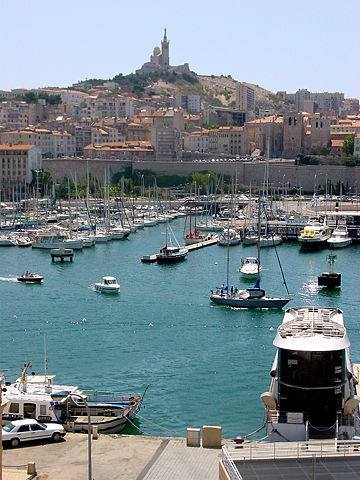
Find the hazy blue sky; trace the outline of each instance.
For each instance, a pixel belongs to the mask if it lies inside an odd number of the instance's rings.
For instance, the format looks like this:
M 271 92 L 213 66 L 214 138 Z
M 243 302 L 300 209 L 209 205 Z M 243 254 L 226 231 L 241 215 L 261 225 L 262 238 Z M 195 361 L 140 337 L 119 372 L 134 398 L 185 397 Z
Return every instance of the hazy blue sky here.
M 91 0 L 0 0 L 0 44 L 1 60 L 0 89 L 9 89 L 18 87 L 65 86 L 86 78 L 110 78 L 116 74 L 133 72 L 148 60 L 154 46 L 159 45 L 166 25 L 170 42 L 170 61 L 173 65 L 188 62 L 191 69 L 201 74 L 232 75 L 236 80 L 251 82 L 273 91 L 284 90 L 294 92 L 299 88 L 307 88 L 311 91 L 343 91 L 346 97 L 360 97 L 360 27 L 360 0 L 260 0 L 256 1 L 228 0 L 184 0 L 177 2 L 170 0 L 138 1 L 118 0 L 97 1 Z

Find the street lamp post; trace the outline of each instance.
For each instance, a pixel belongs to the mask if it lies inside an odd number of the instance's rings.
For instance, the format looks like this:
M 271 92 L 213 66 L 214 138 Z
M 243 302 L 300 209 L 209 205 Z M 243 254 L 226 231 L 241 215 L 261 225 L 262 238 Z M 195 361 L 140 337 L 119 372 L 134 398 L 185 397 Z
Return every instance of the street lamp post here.
M 91 447 L 91 423 L 90 410 L 87 402 L 83 396 L 79 394 L 75 393 L 72 393 L 68 396 L 72 398 L 76 397 L 82 400 L 85 406 L 87 414 L 88 422 L 88 480 L 93 480 L 92 477 L 92 468 Z M 52 395 L 52 396 L 54 400 L 56 399 L 56 395 Z

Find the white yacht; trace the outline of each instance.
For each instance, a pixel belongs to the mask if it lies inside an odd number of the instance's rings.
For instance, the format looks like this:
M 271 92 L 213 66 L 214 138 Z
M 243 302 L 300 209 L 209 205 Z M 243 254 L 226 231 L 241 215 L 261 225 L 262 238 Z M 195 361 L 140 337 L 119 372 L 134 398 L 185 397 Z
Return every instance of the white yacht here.
M 239 269 L 239 271 L 244 277 L 249 278 L 256 278 L 261 271 L 262 269 L 260 262 L 259 262 L 257 257 L 242 257 L 241 260 L 241 265 Z
M 16 246 L 17 244 L 17 242 L 15 238 L 9 235 L 1 235 L 0 238 L 0 246 Z
M 115 277 L 109 276 L 104 276 L 103 278 L 103 282 L 95 283 L 95 290 L 104 293 L 119 293 L 120 291 L 120 286 L 117 282 Z
M 301 250 L 316 250 L 321 249 L 327 246 L 327 242 L 331 235 L 331 231 L 326 224 L 324 224 L 317 222 L 309 222 L 300 233 L 298 240 L 301 246 Z
M 348 233 L 348 231 L 346 225 L 338 225 L 334 230 L 331 236 L 327 241 L 329 247 L 332 248 L 342 248 L 347 246 L 350 245 L 350 244 L 352 240 Z
M 349 353 L 350 342 L 343 321 L 343 312 L 335 307 L 325 307 L 307 306 L 290 308 L 285 311 L 282 323 L 279 327 L 273 343 L 277 350 L 271 372 L 272 379 L 269 391 L 262 394 L 261 398 L 265 404 L 266 424 L 268 441 L 307 441 L 313 438 L 321 438 L 352 439 L 356 433 L 357 412 L 360 399 L 356 394 L 355 386 L 357 382 L 352 370 Z

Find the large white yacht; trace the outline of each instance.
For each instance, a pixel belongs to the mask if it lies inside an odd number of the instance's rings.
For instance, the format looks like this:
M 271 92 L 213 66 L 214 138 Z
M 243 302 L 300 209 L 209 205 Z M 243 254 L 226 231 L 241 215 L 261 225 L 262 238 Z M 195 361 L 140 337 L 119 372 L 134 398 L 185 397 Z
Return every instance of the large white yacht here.
M 327 246 L 327 242 L 331 235 L 331 231 L 327 225 L 316 221 L 310 221 L 304 228 L 300 233 L 298 240 L 301 246 L 301 250 L 316 250 L 324 248 Z
M 343 321 L 343 313 L 339 308 L 307 306 L 290 308 L 285 311 L 283 322 L 279 327 L 273 344 L 278 348 L 271 371 L 272 378 L 269 392 L 262 393 L 261 397 L 265 405 L 268 441 L 307 441 L 312 438 L 323 438 L 352 439 L 356 433 L 357 412 L 360 399 L 356 394 L 355 385 L 357 381 L 353 373 L 349 353 L 350 342 Z

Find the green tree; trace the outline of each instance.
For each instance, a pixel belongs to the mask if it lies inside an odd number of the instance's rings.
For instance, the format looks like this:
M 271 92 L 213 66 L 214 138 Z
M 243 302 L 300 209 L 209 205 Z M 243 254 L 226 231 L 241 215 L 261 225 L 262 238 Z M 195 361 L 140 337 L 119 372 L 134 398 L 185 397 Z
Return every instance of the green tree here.
M 354 144 L 355 134 L 351 134 L 345 138 L 342 148 L 342 151 L 347 155 L 353 155 L 354 151 Z
M 319 154 L 322 155 L 328 155 L 330 152 L 330 148 L 328 147 L 321 147 L 319 150 Z

